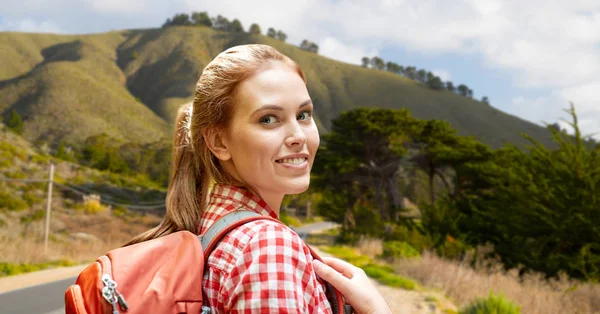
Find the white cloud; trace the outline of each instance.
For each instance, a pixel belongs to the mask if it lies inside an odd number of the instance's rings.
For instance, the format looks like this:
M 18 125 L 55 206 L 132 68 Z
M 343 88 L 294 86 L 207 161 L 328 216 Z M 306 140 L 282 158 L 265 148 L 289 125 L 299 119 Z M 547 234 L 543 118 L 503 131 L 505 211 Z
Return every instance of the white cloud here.
M 99 12 L 116 13 L 133 13 L 141 11 L 150 8 L 147 4 L 148 1 L 144 0 L 83 0 L 90 6 L 92 10 Z
M 447 81 L 451 79 L 451 75 L 449 71 L 445 69 L 440 69 L 439 68 L 431 70 L 432 73 L 437 76 L 443 81 Z
M 341 42 L 333 37 L 328 37 L 320 40 L 319 50 L 319 54 L 326 56 L 330 58 L 349 63 L 356 64 L 361 64 L 361 58 L 365 56 L 371 56 L 378 55 L 378 50 L 364 48 L 359 45 L 347 45 Z
M 37 21 L 30 19 L 21 19 L 23 20 L 9 21 L 3 21 L 0 24 L 0 29 L 5 29 L 5 30 L 22 32 L 43 33 L 63 33 L 59 26 L 52 22 L 46 21 Z
M 591 135 L 600 140 L 600 134 L 595 134 L 600 132 L 600 112 L 598 104 L 600 103 L 600 95 L 593 94 L 593 90 L 600 88 L 600 81 L 589 85 L 562 89 L 545 96 L 535 97 L 526 97 L 520 96 L 513 99 L 511 104 L 507 107 L 507 111 L 532 122 L 539 124 L 543 122 L 550 123 L 558 122 L 562 127 L 572 132 L 572 128 L 566 122 L 572 122 L 572 117 L 565 110 L 570 109 L 570 103 L 573 103 L 578 119 L 578 124 L 581 130 L 584 135 Z

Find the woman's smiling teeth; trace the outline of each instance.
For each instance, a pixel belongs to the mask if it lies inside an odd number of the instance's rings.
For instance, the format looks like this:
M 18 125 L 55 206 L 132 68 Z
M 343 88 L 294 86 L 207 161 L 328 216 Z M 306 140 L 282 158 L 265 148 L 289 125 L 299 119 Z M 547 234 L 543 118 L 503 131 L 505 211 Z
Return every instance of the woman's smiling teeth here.
M 281 163 L 292 164 L 297 165 L 301 164 L 307 160 L 307 158 L 288 158 L 284 159 L 281 159 L 276 161 L 276 162 Z

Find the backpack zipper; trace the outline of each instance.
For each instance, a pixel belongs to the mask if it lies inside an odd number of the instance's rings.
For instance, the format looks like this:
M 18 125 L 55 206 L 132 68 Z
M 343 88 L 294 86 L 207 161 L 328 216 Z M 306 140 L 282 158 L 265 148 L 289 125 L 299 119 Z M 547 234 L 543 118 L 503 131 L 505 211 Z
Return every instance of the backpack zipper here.
M 102 282 L 103 282 L 105 286 L 102 290 L 102 294 L 105 300 L 112 306 L 113 310 L 113 314 L 117 314 L 119 313 L 115 304 L 118 303 L 120 308 L 127 312 L 129 307 L 125 299 L 121 293 L 116 289 L 118 283 L 112 279 L 109 274 L 103 274 L 102 278 Z

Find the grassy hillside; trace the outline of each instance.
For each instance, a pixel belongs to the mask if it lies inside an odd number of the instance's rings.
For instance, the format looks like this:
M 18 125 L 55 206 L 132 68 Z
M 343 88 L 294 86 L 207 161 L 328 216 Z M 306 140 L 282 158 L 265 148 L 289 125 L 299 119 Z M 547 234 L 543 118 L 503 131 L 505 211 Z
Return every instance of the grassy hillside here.
M 317 124 L 322 132 L 326 132 L 340 111 L 362 106 L 393 108 L 408 108 L 415 117 L 423 119 L 441 119 L 449 121 L 461 134 L 477 136 L 496 148 L 506 141 L 517 144 L 527 143 L 519 133 L 523 132 L 549 145 L 549 132 L 544 128 L 507 114 L 485 104 L 448 92 L 438 92 L 401 76 L 340 62 L 301 50 L 295 46 L 264 36 L 223 32 L 204 27 L 180 26 L 162 29 L 129 30 L 90 35 L 63 35 L 8 33 L 0 33 L 0 63 L 10 65 L 0 69 L 0 109 L 5 116 L 13 107 L 25 118 L 25 138 L 31 141 L 54 141 L 62 138 L 69 142 L 80 142 L 90 136 L 104 132 L 118 139 L 143 143 L 169 139 L 176 109 L 181 104 L 193 98 L 194 86 L 204 66 L 218 53 L 231 46 L 250 43 L 259 43 L 271 45 L 298 62 L 307 74 L 309 91 L 316 105 Z

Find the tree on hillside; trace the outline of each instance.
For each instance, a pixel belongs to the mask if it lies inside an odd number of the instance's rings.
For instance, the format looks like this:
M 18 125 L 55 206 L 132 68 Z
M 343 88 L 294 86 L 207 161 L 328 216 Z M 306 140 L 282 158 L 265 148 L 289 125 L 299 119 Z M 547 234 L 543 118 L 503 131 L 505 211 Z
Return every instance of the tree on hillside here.
M 417 76 L 417 74 L 416 67 L 412 66 L 407 66 L 405 70 L 406 74 L 406 78 L 407 77 L 413 80 L 416 80 Z
M 481 102 L 485 104 L 489 105 L 489 100 L 487 96 L 483 96 Z
M 259 25 L 255 23 L 253 23 L 249 28 L 249 33 L 252 34 L 257 35 L 261 35 L 262 33 L 261 29 Z
M 177 14 L 171 19 L 167 19 L 165 23 L 164 22 L 163 27 L 181 25 L 192 25 L 192 22 L 189 15 L 185 13 L 179 13 L 181 14 Z
M 386 70 L 392 73 L 397 74 L 401 74 L 401 66 L 394 62 L 387 62 L 386 65 Z
M 6 124 L 6 126 L 14 132 L 20 135 L 23 133 L 24 129 L 24 125 L 20 114 L 14 109 L 13 108 Z
M 231 23 L 227 18 L 222 16 L 223 15 L 218 15 L 217 17 L 212 19 L 212 22 L 213 28 L 220 30 L 228 31 L 231 30 Z
M 276 30 L 274 28 L 270 27 L 271 28 L 268 28 L 267 32 L 267 36 L 272 38 L 276 38 L 277 34 Z
M 472 89 L 468 89 L 467 92 L 467 97 L 472 98 L 473 96 L 473 91 Z
M 285 42 L 287 39 L 287 34 L 280 30 L 278 30 L 276 34 L 275 38 L 283 42 Z M 317 49 L 318 51 L 318 48 Z
M 191 20 L 194 25 L 200 25 L 210 27 L 212 27 L 212 21 L 207 12 L 193 12 L 191 15 Z
M 452 82 L 451 81 L 447 81 L 446 84 L 446 89 L 451 92 L 456 92 L 456 90 Z
M 427 80 L 427 82 L 432 80 L 436 77 L 432 72 L 428 71 L 427 74 L 426 82 Z
M 427 73 L 424 69 L 420 69 L 416 74 L 417 74 L 417 79 L 419 82 L 426 83 L 427 81 Z
M 460 84 L 457 88 L 458 93 L 463 96 L 467 97 L 469 94 L 469 89 L 466 85 L 462 84 Z
M 428 87 L 435 90 L 444 90 L 445 88 L 444 84 L 441 79 L 437 76 L 434 76 L 434 77 L 428 80 L 427 83 Z
M 408 133 L 418 123 L 410 115 L 406 109 L 398 110 L 371 108 L 359 108 L 343 113 L 332 122 L 332 131 L 323 136 L 322 149 L 315 162 L 315 185 L 323 194 L 322 202 L 317 205 L 321 214 L 343 225 L 346 231 L 375 235 L 383 233 L 383 221 L 397 222 L 402 208 L 402 200 L 398 183 L 398 170 L 405 157 L 409 140 Z
M 231 23 L 229 29 L 230 31 L 238 33 L 244 32 L 244 29 L 241 23 L 242 22 L 237 19 L 234 19 Z
M 362 65 L 362 67 L 367 67 L 367 69 L 370 65 L 370 60 L 371 60 L 370 58 L 365 56 L 361 59 Z
M 318 53 L 318 50 L 319 48 L 317 44 L 308 40 L 304 39 L 301 43 L 299 47 L 304 50 L 315 53 Z
M 379 70 L 384 70 L 385 68 L 385 63 L 383 59 L 377 56 L 375 56 L 371 58 L 371 64 L 372 68 Z

